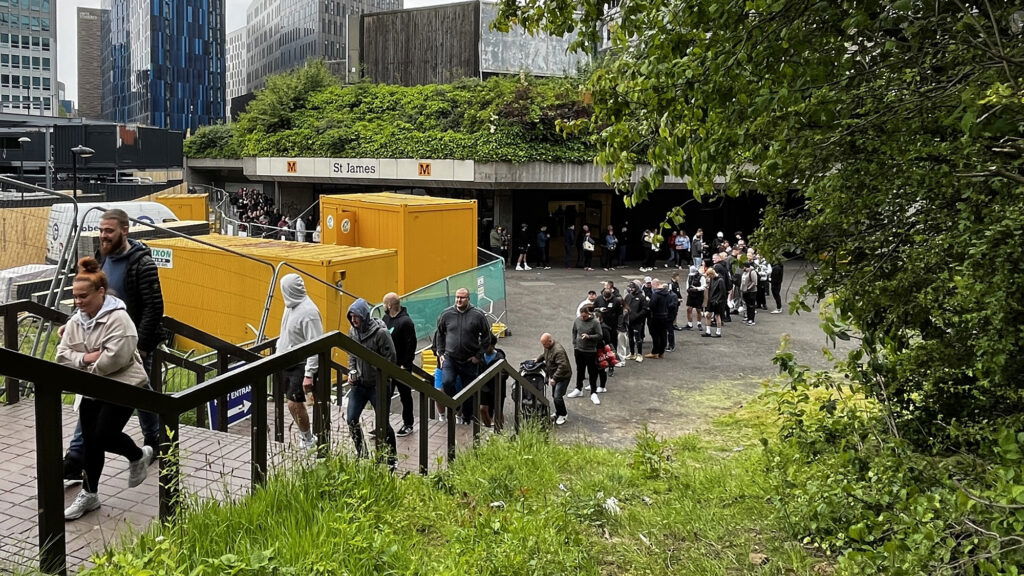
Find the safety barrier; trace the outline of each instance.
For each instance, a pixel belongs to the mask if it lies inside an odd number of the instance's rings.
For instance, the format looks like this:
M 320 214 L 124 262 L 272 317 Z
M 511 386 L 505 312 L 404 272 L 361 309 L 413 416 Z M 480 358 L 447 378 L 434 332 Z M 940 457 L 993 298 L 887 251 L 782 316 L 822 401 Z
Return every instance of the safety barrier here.
M 522 404 L 524 390 L 550 410 L 550 401 L 505 360 L 495 363 L 452 398 L 435 388 L 422 371 L 408 372 L 340 332 L 332 332 L 286 352 L 256 359 L 257 353 L 224 343 L 224 358 L 218 355 L 219 375 L 180 392 L 164 394 L 26 355 L 8 348 L 0 348 L 0 374 L 6 377 L 8 387 L 22 381 L 34 383 L 40 570 L 47 573 L 67 574 L 66 539 L 63 514 L 61 397 L 66 393 L 82 394 L 99 400 L 159 414 L 163 429 L 159 463 L 159 507 L 161 520 L 168 520 L 175 514 L 180 486 L 178 441 L 181 415 L 251 385 L 254 399 L 267 399 L 267 378 L 316 354 L 322 366 L 328 366 L 335 348 L 360 358 L 377 371 L 378 383 L 389 380 L 409 386 L 419 397 L 419 469 L 425 474 L 428 464 L 428 400 L 432 400 L 447 411 L 447 458 L 450 464 L 456 455 L 454 410 L 466 402 L 472 402 L 475 415 L 479 410 L 483 387 L 493 382 L 496 432 L 503 420 L 503 404 L 499 402 L 500 382 L 511 376 L 519 385 L 513 387 L 514 429 L 518 432 L 523 421 Z M 266 482 L 268 458 L 267 401 L 254 402 L 251 423 L 251 479 L 254 489 Z M 326 457 L 330 446 L 329 378 L 321 378 L 315 383 L 312 428 L 318 439 L 317 456 Z M 13 328 L 20 313 L 49 314 L 42 306 L 26 300 L 0 306 L 4 328 Z M 379 454 L 386 450 L 385 436 L 389 414 L 379 410 L 375 414 L 375 445 Z M 386 405 L 390 386 L 377 386 L 377 406 Z M 211 338 L 192 328 L 176 325 L 177 330 L 190 333 L 190 338 Z M 475 418 L 472 427 L 474 445 L 479 441 L 480 423 Z M 231 357 L 241 360 L 244 364 L 227 372 Z M 160 381 L 161 375 L 151 373 L 152 381 Z M 154 370 L 160 370 L 162 363 L 154 362 Z

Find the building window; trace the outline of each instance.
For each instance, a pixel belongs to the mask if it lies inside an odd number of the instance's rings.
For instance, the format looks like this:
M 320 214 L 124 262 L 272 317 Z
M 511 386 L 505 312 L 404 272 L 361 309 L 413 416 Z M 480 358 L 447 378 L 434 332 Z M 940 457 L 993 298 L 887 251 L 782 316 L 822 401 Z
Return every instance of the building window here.
M 50 71 L 51 67 L 51 59 L 49 58 L 44 58 L 46 57 L 42 58 L 42 70 L 46 71 Z

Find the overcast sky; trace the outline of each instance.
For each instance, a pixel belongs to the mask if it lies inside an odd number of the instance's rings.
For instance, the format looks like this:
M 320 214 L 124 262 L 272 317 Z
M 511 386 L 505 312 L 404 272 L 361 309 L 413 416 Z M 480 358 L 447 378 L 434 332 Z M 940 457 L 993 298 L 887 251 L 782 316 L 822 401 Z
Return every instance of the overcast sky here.
M 66 84 L 66 98 L 77 102 L 77 64 L 76 60 L 77 42 L 76 12 L 78 6 L 98 8 L 101 0 L 60 0 L 56 2 L 57 18 L 57 52 L 58 80 Z M 252 0 L 225 0 L 226 30 L 230 32 L 245 25 L 245 10 Z M 405 7 L 414 7 L 453 2 L 457 0 L 405 0 Z

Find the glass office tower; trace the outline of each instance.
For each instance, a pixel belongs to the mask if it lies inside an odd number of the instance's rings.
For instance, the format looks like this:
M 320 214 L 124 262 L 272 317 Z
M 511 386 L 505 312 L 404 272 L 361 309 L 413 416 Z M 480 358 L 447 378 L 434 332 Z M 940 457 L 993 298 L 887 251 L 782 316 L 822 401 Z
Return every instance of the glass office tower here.
M 146 124 L 169 129 L 194 131 L 200 126 L 222 122 L 225 117 L 225 33 L 224 0 L 104 0 L 101 28 L 105 57 L 102 62 L 103 90 L 102 104 L 104 117 L 111 121 Z

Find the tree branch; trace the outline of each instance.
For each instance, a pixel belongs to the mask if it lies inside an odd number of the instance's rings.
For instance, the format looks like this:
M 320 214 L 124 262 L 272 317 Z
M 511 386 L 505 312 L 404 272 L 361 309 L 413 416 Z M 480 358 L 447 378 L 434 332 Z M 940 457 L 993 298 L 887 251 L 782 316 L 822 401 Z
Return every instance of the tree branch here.
M 984 505 L 997 508 L 1012 510 L 1024 510 L 1024 505 L 1004 504 L 993 502 L 982 498 L 974 494 L 965 487 L 955 478 L 950 477 L 951 480 L 957 488 L 963 492 L 969 499 Z M 1020 541 L 1024 542 L 1024 538 Z

